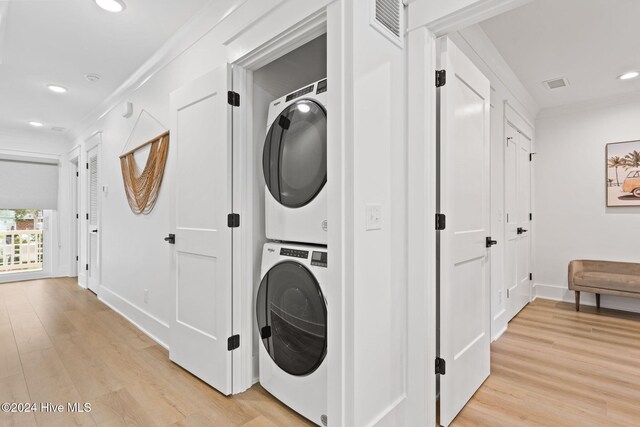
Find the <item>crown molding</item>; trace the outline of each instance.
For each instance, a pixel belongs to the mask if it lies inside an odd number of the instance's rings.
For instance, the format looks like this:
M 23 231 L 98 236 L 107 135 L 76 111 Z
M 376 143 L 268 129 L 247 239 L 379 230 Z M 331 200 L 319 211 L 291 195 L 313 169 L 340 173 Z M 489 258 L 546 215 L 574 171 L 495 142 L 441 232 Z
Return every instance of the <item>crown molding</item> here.
M 640 102 L 640 90 L 637 90 L 621 94 L 600 98 L 557 106 L 549 107 L 542 109 L 538 115 L 538 119 L 560 116 L 615 106 L 623 104 L 627 104 L 636 102 Z
M 198 12 L 171 37 L 139 68 L 108 97 L 86 115 L 75 129 L 70 131 L 70 136 L 73 141 L 85 138 L 94 131 L 95 124 L 123 102 L 133 93 L 208 33 L 224 21 L 249 0 L 241 0 L 229 1 L 230 5 L 223 11 L 219 0 L 209 0 Z

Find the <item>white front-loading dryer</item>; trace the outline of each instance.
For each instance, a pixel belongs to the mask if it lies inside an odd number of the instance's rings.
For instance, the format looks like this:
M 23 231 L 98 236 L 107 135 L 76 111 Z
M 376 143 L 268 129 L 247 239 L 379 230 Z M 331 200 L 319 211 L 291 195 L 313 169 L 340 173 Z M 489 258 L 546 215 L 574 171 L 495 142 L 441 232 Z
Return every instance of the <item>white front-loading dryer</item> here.
M 263 171 L 266 185 L 265 194 L 265 226 L 267 239 L 327 245 L 327 196 L 326 192 L 327 172 L 327 111 L 326 107 L 327 81 L 325 79 L 309 85 L 274 101 L 270 104 L 268 116 L 268 129 L 263 150 Z
M 257 326 L 261 341 L 259 345 L 259 377 L 261 385 L 270 393 L 295 411 L 318 425 L 326 425 L 328 381 L 325 357 L 327 353 L 327 308 L 323 290 L 327 285 L 327 248 L 320 247 L 274 243 L 266 243 L 263 250 L 261 282 L 256 297 Z

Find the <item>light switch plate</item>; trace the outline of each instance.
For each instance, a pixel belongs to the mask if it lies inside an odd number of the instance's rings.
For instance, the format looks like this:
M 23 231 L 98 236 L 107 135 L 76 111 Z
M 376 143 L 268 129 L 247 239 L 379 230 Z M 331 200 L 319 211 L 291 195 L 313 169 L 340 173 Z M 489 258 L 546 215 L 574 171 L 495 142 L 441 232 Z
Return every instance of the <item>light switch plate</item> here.
M 382 208 L 380 204 L 366 204 L 366 231 L 373 230 L 381 230 L 381 222 Z

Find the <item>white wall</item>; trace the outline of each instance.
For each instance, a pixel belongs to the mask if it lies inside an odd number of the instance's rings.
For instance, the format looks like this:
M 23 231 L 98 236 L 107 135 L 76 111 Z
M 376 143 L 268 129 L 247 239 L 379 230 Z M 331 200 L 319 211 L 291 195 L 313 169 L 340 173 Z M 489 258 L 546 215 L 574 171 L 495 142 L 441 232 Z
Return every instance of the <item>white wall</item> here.
M 537 153 L 534 160 L 537 169 L 535 198 L 537 202 L 536 219 L 536 243 L 534 247 L 536 266 L 535 277 L 537 296 L 574 302 L 574 294 L 567 289 L 567 265 L 571 259 L 594 259 L 639 262 L 640 207 L 627 207 L 607 208 L 605 196 L 605 147 L 607 143 L 640 139 L 640 97 L 574 108 L 556 109 L 542 112 L 536 123 Z M 640 312 L 640 301 L 634 299 L 602 295 L 602 306 Z M 595 299 L 592 294 L 583 293 L 581 303 L 594 304 Z
M 527 121 L 531 128 L 539 108 L 479 25 L 474 25 L 449 36 L 459 47 L 490 80 L 492 89 L 491 100 L 491 235 L 499 243 L 491 249 L 491 287 L 492 339 L 495 339 L 506 330 L 508 319 L 506 292 L 507 285 L 504 277 L 505 263 L 505 223 L 504 219 L 505 205 L 504 175 L 505 171 L 505 109 L 507 104 L 521 116 L 523 124 L 525 128 Z M 528 130 L 529 136 L 533 137 L 533 130 Z

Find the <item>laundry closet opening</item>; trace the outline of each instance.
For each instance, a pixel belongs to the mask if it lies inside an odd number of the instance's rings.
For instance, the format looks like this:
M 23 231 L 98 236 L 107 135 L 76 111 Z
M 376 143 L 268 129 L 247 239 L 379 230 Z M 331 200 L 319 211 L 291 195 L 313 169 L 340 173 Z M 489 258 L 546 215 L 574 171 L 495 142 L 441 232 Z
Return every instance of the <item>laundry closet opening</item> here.
M 251 131 L 247 138 L 247 152 L 253 158 L 249 174 L 252 181 L 251 205 L 253 270 L 253 342 L 252 346 L 253 380 L 293 409 L 317 424 L 321 424 L 327 420 L 327 375 L 326 371 L 327 335 L 327 313 L 325 292 L 327 269 L 327 91 L 331 90 L 327 78 L 327 37 L 323 34 L 247 74 L 250 105 L 248 113 Z

